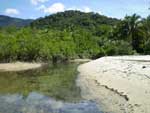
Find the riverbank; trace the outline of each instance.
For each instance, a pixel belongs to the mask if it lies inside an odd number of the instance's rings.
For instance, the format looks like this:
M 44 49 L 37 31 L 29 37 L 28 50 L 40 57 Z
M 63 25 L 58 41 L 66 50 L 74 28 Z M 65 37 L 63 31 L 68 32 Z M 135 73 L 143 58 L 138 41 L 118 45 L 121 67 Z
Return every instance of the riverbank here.
M 80 73 L 77 82 L 80 87 L 81 87 L 82 95 L 85 99 L 94 100 L 99 103 L 101 107 L 104 112 L 113 113 L 150 113 L 150 99 L 149 101 L 150 95 L 150 74 L 149 76 L 150 70 L 150 56 L 120 56 L 116 57 L 104 57 L 84 64 L 79 66 L 78 70 Z
M 41 63 L 36 63 L 22 62 L 15 62 L 11 63 L 0 63 L 0 72 L 13 71 L 23 71 L 32 69 L 36 69 L 41 67 L 44 65 Z
M 89 59 L 73 59 L 75 60 L 71 60 L 68 62 L 75 63 L 85 63 L 93 60 Z
M 36 69 L 41 67 L 47 63 L 39 63 L 25 62 L 21 62 L 17 61 L 19 62 L 5 63 L 0 63 L 0 72 L 13 71 L 24 71 L 32 69 Z M 70 60 L 67 62 L 72 63 L 83 63 L 91 61 L 91 59 L 73 59 L 75 60 Z

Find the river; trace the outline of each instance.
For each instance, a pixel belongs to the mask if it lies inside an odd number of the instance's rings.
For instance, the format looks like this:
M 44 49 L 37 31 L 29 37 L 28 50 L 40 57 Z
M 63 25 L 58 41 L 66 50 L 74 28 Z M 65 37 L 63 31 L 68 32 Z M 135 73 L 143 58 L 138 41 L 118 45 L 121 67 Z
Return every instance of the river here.
M 77 68 L 78 64 L 73 63 L 69 64 L 65 64 L 49 65 L 45 67 L 40 69 L 27 71 L 19 72 L 1 72 L 0 75 L 0 113 L 102 113 L 95 102 L 94 101 L 84 100 L 81 96 L 80 92 L 80 88 L 76 86 Z

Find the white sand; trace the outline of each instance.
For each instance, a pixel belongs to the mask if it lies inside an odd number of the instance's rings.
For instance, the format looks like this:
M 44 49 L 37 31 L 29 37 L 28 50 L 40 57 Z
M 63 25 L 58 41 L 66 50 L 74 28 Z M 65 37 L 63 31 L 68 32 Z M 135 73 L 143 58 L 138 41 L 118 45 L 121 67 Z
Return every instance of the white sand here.
M 93 99 L 100 103 L 102 108 L 105 112 L 120 113 L 150 113 L 150 56 L 126 56 L 118 57 L 120 56 L 116 57 L 104 57 L 94 61 L 79 66 L 78 70 L 80 73 L 79 77 L 77 81 L 78 84 L 81 88 L 83 97 L 87 99 Z
M 34 63 L 20 62 L 17 62 L 13 63 L 0 63 L 0 70 L 1 72 L 8 71 L 21 71 L 33 69 L 39 68 L 43 65 L 40 63 Z

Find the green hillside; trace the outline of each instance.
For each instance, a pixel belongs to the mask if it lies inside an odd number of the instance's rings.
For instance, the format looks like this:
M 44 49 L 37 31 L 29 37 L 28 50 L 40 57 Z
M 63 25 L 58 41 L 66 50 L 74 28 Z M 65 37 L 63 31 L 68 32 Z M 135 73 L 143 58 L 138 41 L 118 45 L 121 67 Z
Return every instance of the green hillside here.
M 42 29 L 46 28 L 59 29 L 59 30 L 66 29 L 81 28 L 85 28 L 91 30 L 93 30 L 97 28 L 101 25 L 114 25 L 120 20 L 118 20 L 114 18 L 109 18 L 105 16 L 101 15 L 100 15 L 97 13 L 92 13 L 94 12 L 88 13 L 86 13 L 78 11 L 64 11 L 66 12 L 61 12 L 56 14 L 50 15 L 43 18 L 40 18 L 36 20 L 31 23 L 31 26 L 34 27 Z

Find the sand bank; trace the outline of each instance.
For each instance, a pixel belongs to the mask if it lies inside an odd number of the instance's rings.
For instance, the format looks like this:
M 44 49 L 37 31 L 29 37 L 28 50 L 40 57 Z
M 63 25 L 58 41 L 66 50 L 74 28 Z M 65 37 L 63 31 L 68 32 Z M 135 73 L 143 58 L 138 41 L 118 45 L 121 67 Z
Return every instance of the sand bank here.
M 20 62 L 15 62 L 13 63 L 0 63 L 0 72 L 11 71 L 23 71 L 33 69 L 39 68 L 43 65 L 40 63 L 34 63 Z
M 92 61 L 91 59 L 73 59 L 75 60 L 71 60 L 68 62 L 77 63 L 82 63 Z
M 150 113 L 150 60 L 150 56 L 120 56 L 117 57 L 104 57 L 79 66 L 78 70 L 80 73 L 77 82 L 78 84 L 81 88 L 82 92 L 82 96 L 87 99 L 89 99 L 96 100 L 100 105 L 105 112 L 112 113 Z

